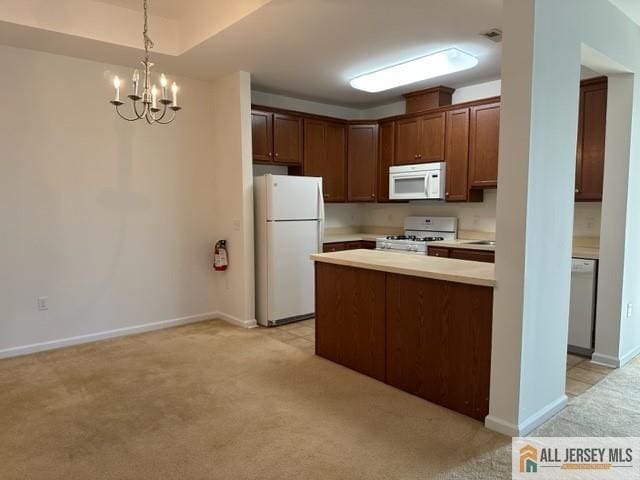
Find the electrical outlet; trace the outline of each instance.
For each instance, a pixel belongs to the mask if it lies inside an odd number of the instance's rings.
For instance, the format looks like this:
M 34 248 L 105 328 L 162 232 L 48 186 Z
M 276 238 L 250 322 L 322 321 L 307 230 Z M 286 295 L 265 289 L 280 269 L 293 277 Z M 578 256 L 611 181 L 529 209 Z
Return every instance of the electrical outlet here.
M 44 311 L 49 309 L 48 301 L 48 297 L 46 296 L 42 296 L 44 297 L 38 297 L 37 302 L 38 310 L 40 311 Z
M 630 303 L 627 304 L 626 314 L 627 318 L 631 318 L 632 317 L 633 305 Z

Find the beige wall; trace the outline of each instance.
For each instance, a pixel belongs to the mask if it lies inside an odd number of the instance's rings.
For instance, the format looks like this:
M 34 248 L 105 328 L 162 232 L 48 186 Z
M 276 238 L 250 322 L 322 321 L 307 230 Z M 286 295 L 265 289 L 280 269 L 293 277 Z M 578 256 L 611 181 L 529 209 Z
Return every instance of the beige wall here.
M 108 100 L 112 98 L 110 79 L 116 73 L 125 78 L 132 72 L 127 68 L 0 46 L 0 91 L 3 113 L 0 117 L 0 226 L 0 356 L 25 351 L 8 349 L 64 339 L 87 340 L 118 329 L 129 329 L 163 320 L 205 318 L 218 309 L 216 274 L 211 269 L 213 241 L 224 233 L 217 209 L 221 205 L 215 194 L 222 172 L 212 151 L 213 116 L 216 111 L 209 84 L 180 78 L 182 112 L 172 125 L 151 127 L 139 122 L 131 124 L 118 118 Z M 38 312 L 36 298 L 48 295 L 50 310 Z
M 215 163 L 215 203 L 212 207 L 210 214 L 215 222 L 219 237 L 227 240 L 230 266 L 227 271 L 216 273 L 216 290 L 219 294 L 219 307 L 220 315 L 227 320 L 245 326 L 255 326 L 255 322 L 253 206 L 253 178 L 252 174 L 250 109 L 251 102 L 249 73 L 238 72 L 214 82 L 212 104 L 214 110 L 212 131 L 213 143 L 211 154 L 212 159 Z

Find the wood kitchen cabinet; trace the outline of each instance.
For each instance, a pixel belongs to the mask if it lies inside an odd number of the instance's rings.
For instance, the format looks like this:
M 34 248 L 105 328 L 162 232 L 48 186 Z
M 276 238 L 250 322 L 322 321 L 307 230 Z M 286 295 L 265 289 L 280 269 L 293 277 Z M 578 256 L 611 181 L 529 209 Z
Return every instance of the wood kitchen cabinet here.
M 495 253 L 492 251 L 481 250 L 463 249 L 450 249 L 449 257 L 451 258 L 465 260 L 482 262 L 491 263 L 495 263 Z
M 395 121 L 380 122 L 378 132 L 379 141 L 378 152 L 378 173 L 377 202 L 389 202 L 389 168 L 394 162 L 395 146 L 394 148 L 395 136 Z
M 491 263 L 495 263 L 495 252 L 488 250 L 480 250 L 465 248 L 461 248 L 439 247 L 429 246 L 427 252 L 429 256 L 432 256 L 482 262 Z
M 499 135 L 500 111 L 500 102 L 470 107 L 469 157 L 469 188 L 489 188 L 497 186 Z
M 271 163 L 273 156 L 273 128 L 272 124 L 273 118 L 273 113 L 255 110 L 252 110 L 251 114 L 252 124 L 252 153 L 254 162 L 263 163 Z
M 439 112 L 416 117 L 412 117 L 396 121 L 395 153 L 394 164 L 398 165 L 435 162 L 444 161 L 445 149 L 445 112 Z
M 449 249 L 447 248 L 439 247 L 435 247 L 429 246 L 428 249 L 428 255 L 430 256 L 434 256 L 438 257 L 447 258 L 449 257 Z
M 387 383 L 403 390 L 481 421 L 488 414 L 489 398 L 493 290 L 490 288 L 387 273 L 386 292 L 386 363 Z M 318 331 L 323 331 L 319 324 Z
M 252 110 L 252 139 L 253 161 L 257 163 L 270 163 L 297 166 L 302 164 L 303 146 L 303 125 L 301 117 L 286 114 L 269 112 L 257 110 Z
M 377 180 L 377 171 L 378 165 L 377 161 L 378 147 L 378 124 L 358 124 L 349 126 L 348 135 L 348 154 L 347 199 L 351 202 L 373 202 L 376 200 Z
M 449 111 L 446 114 L 446 140 L 445 151 L 446 173 L 446 192 L 445 199 L 448 201 L 467 201 L 469 197 L 468 178 L 469 156 L 469 136 L 470 114 L 469 107 L 457 110 Z
M 360 240 L 362 241 L 335 242 L 325 243 L 323 245 L 323 253 L 359 249 L 376 249 L 376 241 Z
M 606 77 L 595 78 L 581 82 L 579 109 L 578 134 L 576 162 L 576 172 L 575 201 L 602 201 L 604 165 L 607 99 L 607 81 Z
M 304 119 L 304 176 L 318 176 L 323 178 L 323 194 L 326 202 L 346 202 L 347 144 L 347 125 L 322 120 Z
M 358 269 L 316 262 L 315 270 L 316 282 L 316 354 L 379 380 L 385 381 L 386 356 L 385 333 L 385 273 L 371 270 Z

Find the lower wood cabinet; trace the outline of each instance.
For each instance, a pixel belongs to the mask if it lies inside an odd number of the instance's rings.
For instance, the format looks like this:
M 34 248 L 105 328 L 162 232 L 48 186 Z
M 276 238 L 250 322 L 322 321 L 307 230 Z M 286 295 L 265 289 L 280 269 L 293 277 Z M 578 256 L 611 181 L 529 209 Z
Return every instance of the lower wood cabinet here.
M 358 269 L 316 262 L 315 270 L 316 280 L 316 354 L 379 380 L 385 381 L 385 348 L 385 273 L 371 270 Z
M 495 251 L 479 250 L 464 248 L 433 247 L 430 245 L 427 252 L 429 256 L 433 256 L 465 260 L 491 263 L 495 263 Z
M 492 303 L 493 292 L 491 288 L 392 274 L 387 274 L 386 293 L 387 314 L 386 319 L 386 363 L 387 383 L 425 399 L 482 421 L 488 413 L 491 351 Z
M 400 275 L 365 269 L 316 262 L 316 354 L 413 394 L 481 421 L 488 414 L 489 400 L 493 288 Z
M 376 241 L 369 241 L 363 240 L 361 241 L 339 242 L 332 242 L 323 244 L 323 253 L 341 251 L 345 250 L 362 249 L 376 249 Z
M 490 263 L 495 263 L 495 253 L 491 251 L 478 250 L 464 249 L 451 249 L 449 256 L 451 258 L 474 261 Z

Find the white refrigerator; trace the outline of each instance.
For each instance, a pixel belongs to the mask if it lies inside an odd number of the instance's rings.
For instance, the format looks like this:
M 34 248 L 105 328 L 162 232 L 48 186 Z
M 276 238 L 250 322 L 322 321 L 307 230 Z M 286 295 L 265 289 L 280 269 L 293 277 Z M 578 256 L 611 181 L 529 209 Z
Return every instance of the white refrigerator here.
M 309 256 L 322 250 L 324 223 L 324 207 L 321 178 L 267 174 L 254 178 L 255 253 L 256 261 L 256 315 L 258 323 L 264 326 L 272 326 L 313 317 L 315 297 L 314 290 L 314 265 Z

